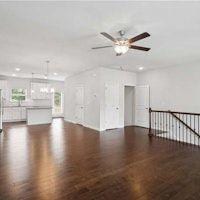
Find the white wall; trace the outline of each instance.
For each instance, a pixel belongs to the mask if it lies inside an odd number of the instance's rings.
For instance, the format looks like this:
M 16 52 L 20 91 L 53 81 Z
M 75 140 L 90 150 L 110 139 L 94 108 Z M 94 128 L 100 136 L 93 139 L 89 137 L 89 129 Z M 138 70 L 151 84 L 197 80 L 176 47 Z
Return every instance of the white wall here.
M 91 128 L 99 130 L 100 126 L 100 105 L 99 101 L 100 77 L 100 70 L 98 69 L 93 69 L 95 70 L 91 70 L 80 73 L 71 77 L 68 77 L 65 82 L 65 114 L 64 116 L 66 121 L 76 122 L 75 115 L 75 90 L 77 86 L 82 85 L 83 85 L 84 89 L 84 123 L 83 125 Z
M 79 85 L 83 85 L 85 89 L 84 96 L 84 126 L 90 127 L 99 130 L 105 130 L 105 84 L 110 82 L 114 83 L 118 83 L 120 87 L 120 108 L 119 113 L 120 111 L 119 127 L 124 127 L 124 85 L 136 86 L 136 74 L 128 72 L 110 69 L 104 68 L 96 68 L 98 69 L 89 70 L 78 74 L 73 76 L 66 79 L 65 86 L 65 120 L 67 121 L 76 122 L 75 115 L 75 88 Z
M 138 85 L 150 85 L 150 106 L 154 109 L 173 110 L 177 111 L 192 112 L 200 112 L 200 66 L 197 64 L 192 64 L 187 66 L 173 67 L 160 69 L 150 70 L 152 71 L 143 72 L 138 74 Z

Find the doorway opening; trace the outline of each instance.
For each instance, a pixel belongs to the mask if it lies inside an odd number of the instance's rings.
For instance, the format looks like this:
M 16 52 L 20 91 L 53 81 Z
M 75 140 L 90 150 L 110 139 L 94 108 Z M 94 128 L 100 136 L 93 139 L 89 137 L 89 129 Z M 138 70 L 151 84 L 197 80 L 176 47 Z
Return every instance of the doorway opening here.
M 149 100 L 150 94 L 150 90 L 148 85 L 142 85 L 140 86 L 125 86 L 124 93 L 124 126 L 138 126 L 148 128 L 149 126 L 149 107 L 150 103 Z
M 135 125 L 135 111 L 134 113 L 135 107 L 134 99 L 135 87 L 133 86 L 125 86 L 124 91 L 124 126 L 131 126 Z
M 53 116 L 56 117 L 63 117 L 63 93 L 61 92 L 54 92 L 53 97 Z

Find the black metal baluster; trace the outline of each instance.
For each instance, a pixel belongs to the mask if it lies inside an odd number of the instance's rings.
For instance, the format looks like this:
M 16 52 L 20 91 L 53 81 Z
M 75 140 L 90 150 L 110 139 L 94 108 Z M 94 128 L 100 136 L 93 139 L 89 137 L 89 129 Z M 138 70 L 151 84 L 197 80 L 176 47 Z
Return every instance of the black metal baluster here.
M 182 139 L 184 143 L 184 127 L 182 123 Z M 184 123 L 184 114 L 182 114 L 182 120 Z
M 188 134 L 188 130 L 186 126 L 186 135 L 187 145 L 189 143 Z M 188 124 L 188 115 L 186 115 L 186 124 Z
M 166 138 L 168 138 L 167 133 L 167 118 L 166 117 L 167 113 L 165 113 L 164 116 L 164 129 L 166 134 Z
M 162 120 L 161 118 L 162 122 L 162 131 L 165 138 L 164 125 L 164 111 L 162 114 Z
M 168 139 L 169 139 L 168 132 L 168 113 L 165 113 L 166 127 L 165 126 L 166 130 L 166 134 Z
M 199 114 L 198 117 L 198 135 L 200 135 L 199 122 Z M 198 146 L 199 144 L 199 139 L 200 137 L 198 137 Z
M 154 112 L 154 125 L 153 130 L 155 136 L 156 134 L 156 112 Z
M 178 128 L 177 123 L 177 119 L 175 119 L 175 124 L 176 136 L 176 141 L 178 141 L 178 133 L 177 132 Z
M 156 129 L 157 123 L 156 125 L 157 120 L 156 113 L 155 111 L 155 129 L 154 127 L 155 131 L 155 136 L 156 134 Z
M 166 138 L 168 138 L 167 131 L 167 118 L 166 117 L 167 113 L 165 113 L 164 116 L 164 129 L 166 134 Z
M 156 133 L 159 133 L 159 113 L 157 111 L 157 130 L 158 132 Z M 159 135 L 160 134 L 156 135 L 159 136 Z
M 149 110 L 149 136 L 151 134 L 151 130 L 152 122 L 152 113 L 150 107 Z
M 169 126 L 169 139 L 171 134 L 170 127 L 171 129 L 170 124 L 170 113 L 168 113 Z
M 164 138 L 165 136 L 164 137 L 163 124 L 163 120 L 162 122 L 163 117 L 163 113 L 164 112 L 160 113 L 160 118 L 161 116 L 160 121 L 160 125 L 162 132 Z
M 174 117 L 172 115 L 172 121 L 173 133 L 173 140 L 176 140 L 175 135 L 174 122 Z
M 152 125 L 153 123 L 152 128 L 152 132 L 154 135 L 155 122 L 155 114 L 156 113 L 152 112 L 152 118 L 153 120 Z
M 161 132 L 162 133 L 161 122 L 161 114 L 163 113 L 159 112 L 159 128 L 160 134 Z M 162 134 L 161 134 L 161 135 L 162 135 Z
M 173 122 L 173 116 L 171 114 L 171 126 L 172 132 L 171 136 L 172 134 L 172 139 L 174 139 L 174 135 Z
M 159 120 L 159 127 L 160 131 L 162 134 L 163 137 L 162 124 L 162 113 L 160 111 L 160 113 L 159 117 L 160 115 Z
M 184 141 L 186 144 L 186 129 L 187 128 L 183 127 L 184 137 Z M 185 123 L 186 121 L 186 115 L 183 115 L 184 121 Z
M 192 134 L 191 136 L 191 130 L 190 133 L 190 145 L 191 143 L 191 138 Z M 191 114 L 190 116 L 190 128 L 191 126 Z
M 196 122 L 195 124 L 196 117 L 197 116 L 193 115 L 194 119 L 194 131 L 196 131 L 196 125 L 195 127 Z M 196 145 L 196 135 L 193 133 L 194 144 Z
M 162 121 L 163 125 L 162 124 L 164 134 L 165 136 L 166 139 L 167 137 L 165 131 L 165 120 L 164 122 L 165 117 L 165 113 L 163 111 L 163 117 Z
M 181 143 L 180 130 L 180 121 L 178 121 L 178 124 L 179 128 L 178 126 L 179 130 L 179 140 Z M 179 120 L 180 118 L 180 112 L 178 116 L 179 116 Z
M 186 126 L 186 142 L 189 143 L 189 137 L 188 128 Z M 186 115 L 186 121 L 188 125 L 188 115 Z
M 158 127 L 158 113 L 156 111 L 156 136 L 159 136 L 157 135 Z
M 161 133 L 160 126 L 160 119 L 161 113 L 159 111 L 159 133 Z

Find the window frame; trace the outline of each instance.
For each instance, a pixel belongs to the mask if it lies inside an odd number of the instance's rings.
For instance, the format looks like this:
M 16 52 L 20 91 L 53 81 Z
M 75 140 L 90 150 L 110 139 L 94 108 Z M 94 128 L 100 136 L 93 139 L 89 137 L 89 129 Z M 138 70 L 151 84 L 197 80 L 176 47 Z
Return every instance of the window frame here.
M 27 101 L 27 89 L 25 88 L 12 88 L 11 91 L 11 102 L 16 102 L 23 101 L 23 102 Z M 13 90 L 20 90 L 24 91 L 24 95 L 23 93 L 21 94 L 17 94 L 13 93 Z M 13 99 L 13 96 L 18 97 L 24 97 L 24 100 L 20 99 L 21 100 L 17 100 Z

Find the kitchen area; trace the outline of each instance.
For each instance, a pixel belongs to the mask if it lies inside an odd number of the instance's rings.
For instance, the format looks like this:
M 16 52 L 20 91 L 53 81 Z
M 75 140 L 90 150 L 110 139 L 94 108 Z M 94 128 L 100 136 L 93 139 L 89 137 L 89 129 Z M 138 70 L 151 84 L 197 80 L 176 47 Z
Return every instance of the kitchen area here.
M 0 77 L 1 103 L 2 120 L 3 124 L 7 122 L 26 122 L 27 125 L 48 124 L 52 122 L 53 117 L 63 117 L 63 95 L 64 81 L 54 81 L 28 78 L 6 77 Z

